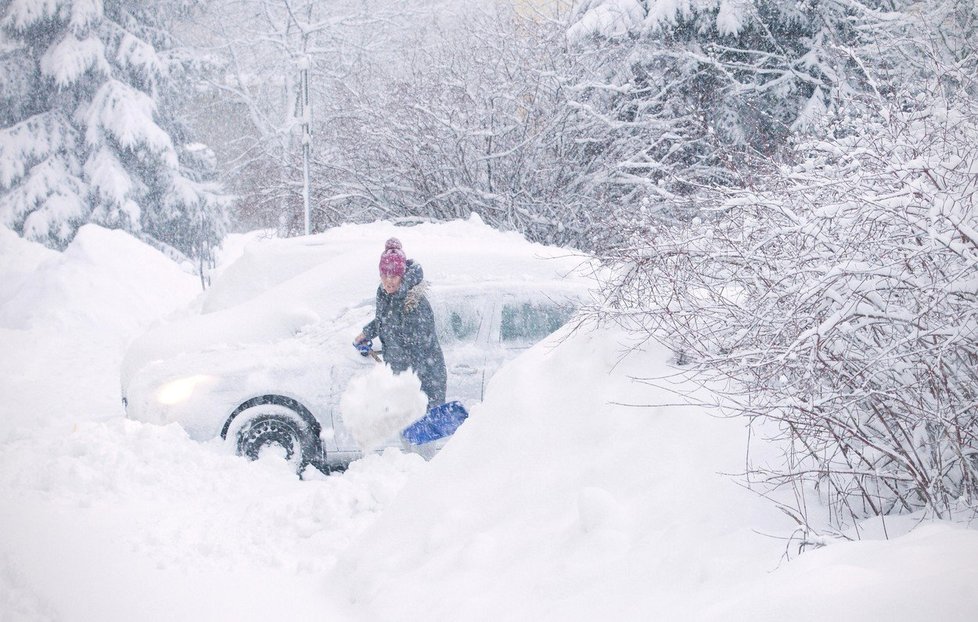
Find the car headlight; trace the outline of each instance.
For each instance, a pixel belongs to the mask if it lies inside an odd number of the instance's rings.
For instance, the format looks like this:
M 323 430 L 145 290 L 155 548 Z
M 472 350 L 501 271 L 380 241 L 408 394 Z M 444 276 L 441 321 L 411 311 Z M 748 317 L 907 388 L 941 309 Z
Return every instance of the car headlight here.
M 159 388 L 156 393 L 156 398 L 159 403 L 166 405 L 173 405 L 185 401 L 191 397 L 196 387 L 201 384 L 210 381 L 213 377 L 206 375 L 196 375 L 171 381 Z

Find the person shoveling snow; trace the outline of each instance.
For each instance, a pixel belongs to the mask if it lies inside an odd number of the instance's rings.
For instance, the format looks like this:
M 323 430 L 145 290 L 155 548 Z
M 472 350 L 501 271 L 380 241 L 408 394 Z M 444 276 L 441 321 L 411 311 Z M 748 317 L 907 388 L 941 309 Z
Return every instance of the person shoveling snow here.
M 378 336 L 384 345 L 384 369 L 390 368 L 389 372 L 372 372 L 379 385 L 370 388 L 386 393 L 379 404 L 367 404 L 369 399 L 361 401 L 351 395 L 349 408 L 362 411 L 354 413 L 341 406 L 345 418 L 350 416 L 363 422 L 360 432 L 351 432 L 365 452 L 376 447 L 375 443 L 390 438 L 396 430 L 388 426 L 402 422 L 400 415 L 413 408 L 413 402 L 408 400 L 407 385 L 395 381 L 395 376 L 407 371 L 425 396 L 427 406 L 412 419 L 403 422 L 401 427 L 412 421 L 401 433 L 401 440 L 411 445 L 422 445 L 452 434 L 469 414 L 460 402 L 445 402 L 447 374 L 443 353 L 436 334 L 433 311 L 425 295 L 426 286 L 420 264 L 407 259 L 397 238 L 389 238 L 379 261 L 380 284 L 377 289 L 375 317 L 354 340 L 354 345 L 363 356 L 371 355 L 380 363 L 380 355 L 372 350 L 372 339 Z M 352 382 L 350 391 L 367 390 Z M 401 405 L 387 399 L 393 396 L 404 401 Z M 386 433 L 379 439 L 375 438 L 381 427 Z
M 381 284 L 377 287 L 375 317 L 354 340 L 355 345 L 363 344 L 377 337 L 383 342 L 385 363 L 397 374 L 411 368 L 420 380 L 422 389 L 428 397 L 428 409 L 445 403 L 447 374 L 443 353 L 436 334 L 433 311 L 425 295 L 426 284 L 423 280 L 423 271 L 419 263 L 407 259 L 397 238 L 390 238 L 386 243 L 379 264 Z

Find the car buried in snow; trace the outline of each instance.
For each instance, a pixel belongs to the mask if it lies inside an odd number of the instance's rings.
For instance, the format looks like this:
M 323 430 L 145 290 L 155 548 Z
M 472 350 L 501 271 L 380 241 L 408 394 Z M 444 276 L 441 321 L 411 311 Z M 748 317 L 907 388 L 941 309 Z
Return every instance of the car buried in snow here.
M 388 237 L 399 237 L 408 256 L 422 265 L 448 370 L 448 400 L 460 400 L 467 408 L 482 400 L 488 380 L 501 365 L 569 321 L 592 287 L 589 258 L 566 249 L 531 243 L 515 233 L 496 232 L 476 218 L 440 223 L 344 225 L 317 235 L 287 239 L 254 239 L 235 262 L 224 268 L 191 307 L 134 340 L 127 351 L 121 372 L 122 392 L 127 418 L 162 425 L 177 423 L 196 441 L 222 438 L 237 454 L 254 459 L 269 451 L 284 457 L 300 471 L 309 464 L 323 471 L 340 470 L 363 454 L 344 424 L 338 403 L 350 380 L 376 363 L 356 351 L 351 341 L 373 316 L 379 256 Z M 429 456 L 445 442 L 444 438 L 418 452 Z

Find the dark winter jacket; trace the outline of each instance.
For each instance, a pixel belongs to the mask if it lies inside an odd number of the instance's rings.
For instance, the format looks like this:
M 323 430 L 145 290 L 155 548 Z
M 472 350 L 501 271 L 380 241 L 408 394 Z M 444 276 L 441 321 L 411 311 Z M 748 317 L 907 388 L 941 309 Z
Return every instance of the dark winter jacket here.
M 419 377 L 422 389 L 429 398 L 428 408 L 445 403 L 447 376 L 444 358 L 436 333 L 433 313 L 430 305 L 424 294 L 425 285 L 421 266 L 412 260 L 408 260 L 401 286 L 395 294 L 388 294 L 381 285 L 377 289 L 375 318 L 363 328 L 365 338 L 372 339 L 379 336 L 383 344 L 384 360 L 396 374 L 411 367 Z

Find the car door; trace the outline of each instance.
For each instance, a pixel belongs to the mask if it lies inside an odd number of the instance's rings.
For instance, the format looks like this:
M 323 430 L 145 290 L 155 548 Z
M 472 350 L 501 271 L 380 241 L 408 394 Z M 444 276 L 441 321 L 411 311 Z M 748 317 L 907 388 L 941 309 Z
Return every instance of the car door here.
M 445 358 L 448 375 L 447 400 L 460 400 L 468 406 L 483 399 L 484 391 L 487 345 L 490 339 L 495 306 L 495 301 L 483 293 L 471 293 L 442 296 L 434 305 L 434 309 L 438 334 Z

